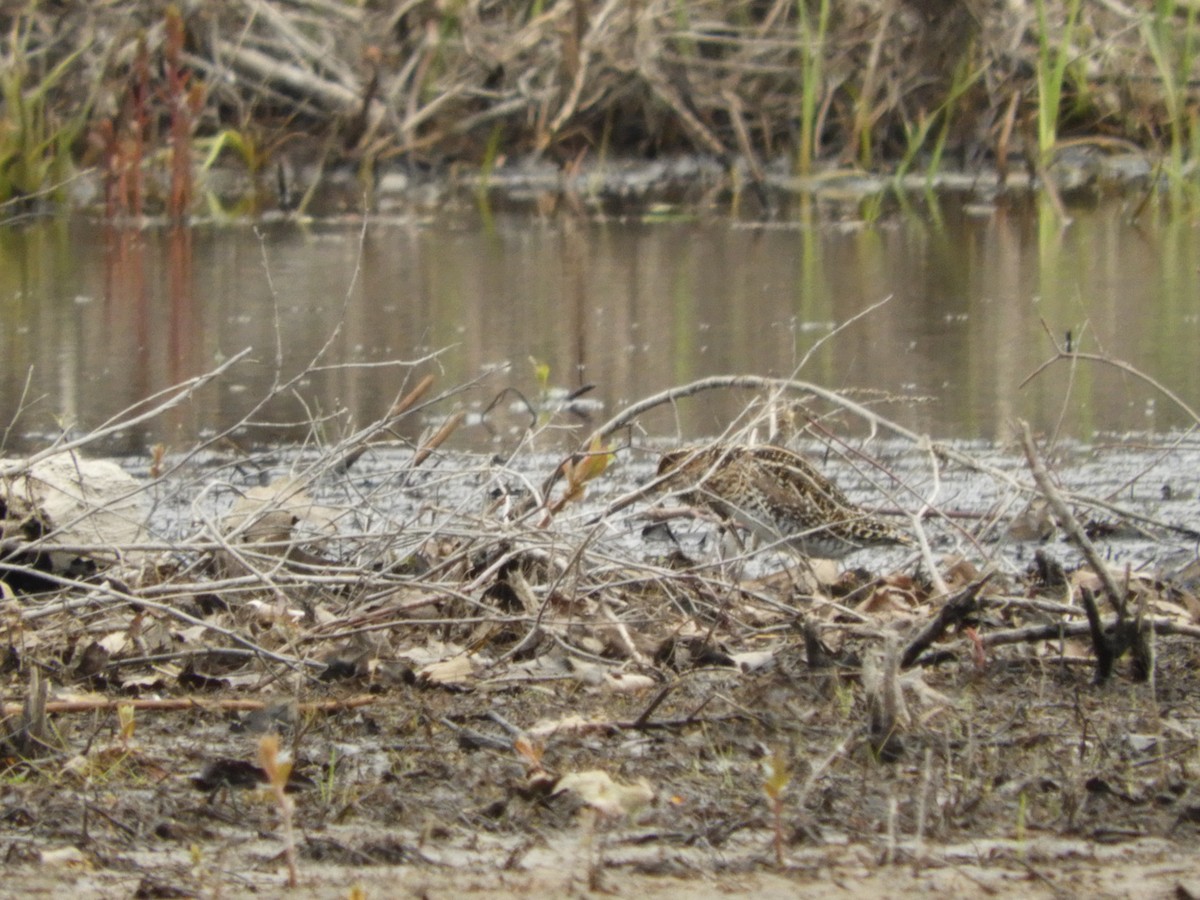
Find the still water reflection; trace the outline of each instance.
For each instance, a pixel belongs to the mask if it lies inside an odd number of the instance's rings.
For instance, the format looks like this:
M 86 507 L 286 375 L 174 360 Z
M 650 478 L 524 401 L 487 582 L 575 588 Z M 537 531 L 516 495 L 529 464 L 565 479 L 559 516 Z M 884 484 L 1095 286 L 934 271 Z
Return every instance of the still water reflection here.
M 324 439 L 379 417 L 412 378 L 431 370 L 445 389 L 488 375 L 438 408 L 483 408 L 507 386 L 534 398 L 540 389 L 534 362 L 545 365 L 550 385 L 569 388 L 593 382 L 602 420 L 628 402 L 707 374 L 791 375 L 835 389 L 866 388 L 921 400 L 888 403 L 880 411 L 910 427 L 941 437 L 1004 438 L 1017 415 L 1086 439 L 1099 431 L 1163 429 L 1187 423 L 1186 417 L 1135 378 L 1104 366 L 1056 366 L 1020 386 L 1069 330 L 1080 349 L 1121 358 L 1200 406 L 1200 373 L 1192 358 L 1200 332 L 1199 235 L 1192 223 L 1144 212 L 1135 226 L 1120 201 L 1073 210 L 1066 229 L 1036 205 L 973 209 L 946 198 L 937 209 L 857 223 L 831 202 L 807 208 L 791 221 L 764 226 L 720 217 L 667 221 L 508 216 L 340 224 L 196 227 L 189 231 L 123 230 L 70 219 L 0 228 L 0 426 L 10 447 L 40 442 L 60 428 L 90 429 L 157 390 L 204 372 L 248 346 L 253 354 L 192 401 L 123 436 L 115 450 L 137 451 L 159 440 L 175 446 L 250 417 L 260 425 L 246 440 L 296 439 L 324 416 Z M 648 424 L 662 432 L 710 433 L 730 421 L 749 398 L 732 392 L 684 402 Z M 255 408 L 271 387 L 312 369 L 266 409 Z M 831 336 L 836 326 L 889 296 L 888 302 Z

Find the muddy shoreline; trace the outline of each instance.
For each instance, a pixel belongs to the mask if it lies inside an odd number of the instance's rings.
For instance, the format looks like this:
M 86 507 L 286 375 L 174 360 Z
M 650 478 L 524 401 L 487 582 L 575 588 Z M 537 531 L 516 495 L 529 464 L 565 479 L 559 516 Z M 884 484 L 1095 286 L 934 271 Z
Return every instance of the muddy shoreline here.
M 1050 464 L 1104 558 L 1157 631 L 1148 682 L 1127 653 L 1102 685 L 1084 624 L 1080 590 L 1097 590 L 1094 574 L 1056 525 L 1012 487 L 1029 479 L 1021 460 L 978 443 L 953 447 L 938 476 L 941 517 L 923 525 L 940 576 L 956 591 L 990 572 L 978 606 L 886 687 L 889 650 L 936 621 L 947 598 L 932 593 L 921 561 L 905 551 L 860 551 L 841 565 L 798 565 L 792 556 L 750 546 L 731 558 L 713 520 L 650 514 L 671 501 L 653 496 L 594 521 L 651 476 L 654 453 L 624 454 L 549 522 L 515 517 L 530 485 L 543 485 L 554 456 L 495 459 L 440 453 L 416 468 L 411 454 L 377 447 L 339 473 L 333 456 L 163 459 L 133 469 L 137 481 L 158 467 L 150 541 L 152 566 L 72 576 L 55 592 L 9 601 L 22 630 L 8 650 L 5 799 L 10 884 L 56 891 L 68 877 L 78 895 L 211 896 L 252 890 L 270 896 L 374 896 L 396 890 L 512 895 L 617 889 L 665 897 L 758 891 L 769 897 L 834 884 L 864 899 L 908 888 L 1043 897 L 1086 889 L 1097 896 L 1151 896 L 1195 887 L 1197 806 L 1189 768 L 1200 740 L 1191 542 L 1171 529 L 1200 520 L 1190 478 L 1196 448 L 1182 439 L 1057 449 Z M 285 832 L 256 767 L 263 735 L 276 733 L 294 762 L 299 886 L 286 891 Z M 585 796 L 555 791 L 566 775 L 596 772 L 654 793 L 646 804 L 596 817 Z M 871 456 L 911 499 L 931 494 L 927 457 L 901 445 L 870 445 Z M 865 479 L 855 456 L 821 464 L 855 502 L 879 505 L 878 470 Z M 782 806 L 775 816 L 763 786 L 784 759 Z M 882 707 L 892 723 L 882 744 L 874 723 Z M 47 684 L 40 716 L 33 668 Z M 293 548 L 281 559 L 263 540 Z

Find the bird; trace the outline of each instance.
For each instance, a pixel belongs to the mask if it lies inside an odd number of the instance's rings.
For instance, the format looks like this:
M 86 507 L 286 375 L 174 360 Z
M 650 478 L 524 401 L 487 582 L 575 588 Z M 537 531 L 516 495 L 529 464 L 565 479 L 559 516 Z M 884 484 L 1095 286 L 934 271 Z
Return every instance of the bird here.
M 912 539 L 889 523 L 860 508 L 799 453 L 774 445 L 715 444 L 669 451 L 662 456 L 656 472 L 665 488 L 677 491 L 685 504 L 708 508 L 724 520 L 737 522 L 765 540 L 783 543 L 804 557 L 838 559 L 866 546 L 912 545 Z

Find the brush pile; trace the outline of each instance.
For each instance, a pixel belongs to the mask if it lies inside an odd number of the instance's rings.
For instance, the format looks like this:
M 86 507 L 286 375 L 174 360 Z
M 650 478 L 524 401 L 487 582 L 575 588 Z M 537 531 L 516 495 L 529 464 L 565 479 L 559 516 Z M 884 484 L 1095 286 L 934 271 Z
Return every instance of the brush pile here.
M 0 465 L 0 579 L 8 636 L 2 745 L 6 804 L 22 811 L 22 859 L 50 859 L 74 833 L 71 809 L 103 790 L 105 826 L 90 825 L 90 846 L 135 855 L 144 885 L 190 884 L 198 846 L 225 846 L 229 865 L 206 869 L 208 879 L 269 878 L 280 857 L 270 806 L 227 815 L 238 791 L 268 789 L 283 822 L 290 883 L 325 863 L 433 865 L 493 871 L 532 833 L 620 833 L 630 842 L 585 853 L 588 881 L 670 865 L 711 874 L 718 858 L 745 871 L 836 866 L 847 845 L 865 858 L 997 869 L 1028 854 L 1027 828 L 1059 841 L 1040 858 L 1066 860 L 1103 841 L 1169 837 L 1199 815 L 1184 772 L 1166 760 L 1192 758 L 1200 741 L 1196 652 L 1195 492 L 1186 484 L 1198 449 L 1186 436 L 1154 448 L 1099 451 L 1058 446 L 1054 477 L 1028 434 L 1023 463 L 1011 453 L 931 444 L 850 399 L 802 382 L 742 377 L 695 382 L 630 406 L 561 457 L 540 450 L 557 424 L 538 420 L 503 457 L 451 451 L 458 414 L 431 419 L 425 380 L 376 422 L 327 447 L 232 454 L 210 445 L 117 466 L 86 458 L 88 438 Z M 718 389 L 759 395 L 722 441 L 751 442 L 775 420 L 775 439 L 799 448 L 857 503 L 889 514 L 914 537 L 912 548 L 864 549 L 839 566 L 736 540 L 730 524 L 694 517 L 653 474 L 662 442 L 618 443 L 641 413 Z M 401 420 L 421 413 L 429 435 L 409 448 L 392 439 Z M 1120 503 L 1102 499 L 1120 481 Z

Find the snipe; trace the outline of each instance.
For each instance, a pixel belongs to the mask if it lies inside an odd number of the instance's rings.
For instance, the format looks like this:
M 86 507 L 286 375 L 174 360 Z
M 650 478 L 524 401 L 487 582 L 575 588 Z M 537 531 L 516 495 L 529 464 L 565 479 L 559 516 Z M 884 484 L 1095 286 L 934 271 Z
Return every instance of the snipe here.
M 778 446 L 715 445 L 667 452 L 659 463 L 658 476 L 667 475 L 666 488 L 680 491 L 681 500 L 690 505 L 707 507 L 724 519 L 736 521 L 772 543 L 782 541 L 802 555 L 823 558 L 839 558 L 863 547 L 894 544 L 911 545 L 911 539 L 888 523 L 856 506 L 842 491 L 800 455 Z

